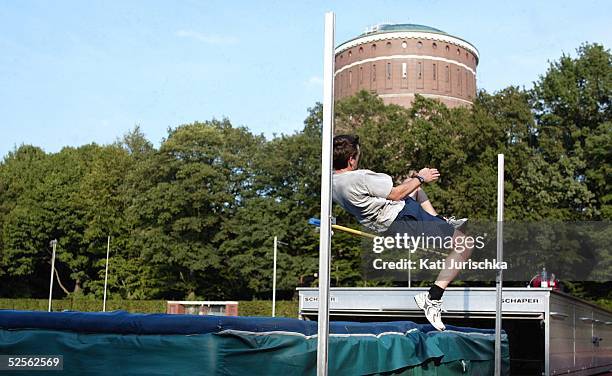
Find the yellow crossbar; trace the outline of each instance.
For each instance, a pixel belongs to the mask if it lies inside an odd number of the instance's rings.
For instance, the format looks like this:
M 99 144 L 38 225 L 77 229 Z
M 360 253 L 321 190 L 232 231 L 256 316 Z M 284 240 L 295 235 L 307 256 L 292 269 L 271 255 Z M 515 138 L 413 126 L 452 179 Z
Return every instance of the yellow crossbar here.
M 372 234 L 357 230 L 343 226 L 338 225 L 334 224 L 333 226 L 332 224 L 332 228 L 337 230 L 361 236 L 370 238 L 374 238 L 377 236 Z

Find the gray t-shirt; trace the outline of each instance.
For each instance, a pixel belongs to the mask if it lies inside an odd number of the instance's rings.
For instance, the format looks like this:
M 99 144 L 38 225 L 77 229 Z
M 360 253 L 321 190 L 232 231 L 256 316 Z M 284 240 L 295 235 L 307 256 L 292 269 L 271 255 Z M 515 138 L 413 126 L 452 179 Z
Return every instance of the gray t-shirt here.
M 346 210 L 357 218 L 362 225 L 376 232 L 383 232 L 388 229 L 399 213 L 405 205 L 404 201 L 392 201 L 387 198 L 393 187 L 392 178 L 388 175 L 363 169 L 333 174 L 332 195 L 333 201 L 340 205 Z

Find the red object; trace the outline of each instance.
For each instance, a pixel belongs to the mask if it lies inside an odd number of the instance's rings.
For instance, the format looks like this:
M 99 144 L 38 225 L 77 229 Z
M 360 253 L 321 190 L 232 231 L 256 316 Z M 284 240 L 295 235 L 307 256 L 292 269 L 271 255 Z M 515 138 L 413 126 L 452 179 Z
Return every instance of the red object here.
M 226 306 L 226 315 L 229 316 L 238 316 L 238 304 L 229 304 L 229 302 Z
M 185 314 L 185 308 L 183 305 L 179 304 L 168 304 L 167 307 L 167 313 L 170 314 Z
M 542 283 L 541 275 L 539 274 L 533 278 L 530 283 L 531 288 L 532 287 L 541 287 L 541 281 Z M 559 290 L 559 280 L 555 278 L 556 279 L 549 279 L 548 282 L 548 287 L 552 288 L 555 290 Z

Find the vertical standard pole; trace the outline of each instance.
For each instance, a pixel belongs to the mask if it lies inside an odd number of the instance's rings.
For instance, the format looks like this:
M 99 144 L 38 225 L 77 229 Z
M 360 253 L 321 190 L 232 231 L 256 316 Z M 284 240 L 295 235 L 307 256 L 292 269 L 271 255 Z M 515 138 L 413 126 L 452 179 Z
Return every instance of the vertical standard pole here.
M 275 317 L 276 291 L 276 287 L 277 265 L 277 245 L 278 241 L 277 236 L 274 237 L 273 258 L 273 272 L 272 305 L 272 317 Z
M 334 89 L 334 60 L 335 16 L 334 12 L 327 12 L 325 16 L 323 95 L 322 153 L 321 178 L 321 212 L 319 262 L 318 331 L 317 356 L 317 376 L 326 376 L 328 371 L 329 309 L 330 271 L 331 237 L 331 214 L 332 146 L 334 103 L 333 93 Z
M 103 312 L 107 311 L 106 310 L 107 287 L 108 277 L 109 258 L 110 248 L 110 240 L 111 238 L 109 234 L 107 242 L 106 268 L 105 273 L 104 289 L 103 306 Z
M 52 304 L 52 293 L 53 289 L 54 271 L 55 270 L 54 266 L 55 262 L 56 250 L 57 239 L 53 239 L 50 243 L 52 247 L 52 255 L 50 283 L 49 291 L 48 312 L 51 312 Z
M 408 273 L 408 288 L 411 288 L 411 266 L 410 268 L 411 262 L 411 253 L 409 250 L 408 255 L 409 264 Z
M 504 199 L 504 154 L 498 154 L 498 174 L 497 209 L 497 250 L 496 261 L 500 264 L 503 260 L 503 221 Z M 502 293 L 503 271 L 502 269 L 498 269 L 496 279 L 496 308 L 495 331 L 495 376 L 501 376 L 501 339 L 502 317 Z

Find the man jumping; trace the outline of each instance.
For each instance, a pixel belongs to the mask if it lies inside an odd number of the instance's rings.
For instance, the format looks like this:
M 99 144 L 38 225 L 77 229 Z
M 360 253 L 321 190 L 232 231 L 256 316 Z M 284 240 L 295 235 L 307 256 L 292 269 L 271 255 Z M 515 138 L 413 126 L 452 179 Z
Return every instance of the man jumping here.
M 449 236 L 453 238 L 453 244 L 465 244 L 455 240 L 464 236 L 459 229 L 468 219 L 457 220 L 453 217 L 446 219 L 438 215 L 420 186 L 437 180 L 440 175 L 436 168 L 424 168 L 395 187 L 389 175 L 358 168 L 360 154 L 359 137 L 350 135 L 335 136 L 333 142 L 333 200 L 354 216 L 364 226 L 375 232 L 383 234 L 398 233 L 405 228 L 418 229 L 428 235 Z M 445 266 L 428 292 L 418 294 L 414 298 L 418 307 L 424 311 L 426 318 L 439 331 L 446 329 L 441 319 L 442 303 L 441 299 L 445 289 L 458 273 L 458 269 L 450 267 L 452 260 L 457 264 L 466 260 L 471 253 L 471 249 L 462 246 L 461 252 L 453 249 L 445 260 Z

